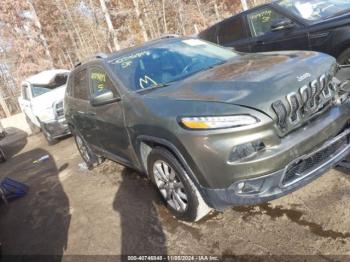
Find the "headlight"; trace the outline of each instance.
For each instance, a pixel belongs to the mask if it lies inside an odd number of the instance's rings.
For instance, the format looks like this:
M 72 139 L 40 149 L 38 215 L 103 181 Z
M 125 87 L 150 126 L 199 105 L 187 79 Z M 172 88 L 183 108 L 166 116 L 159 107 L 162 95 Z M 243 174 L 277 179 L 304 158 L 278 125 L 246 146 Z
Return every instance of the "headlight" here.
M 259 121 L 258 119 L 252 116 L 248 115 L 234 115 L 232 116 L 226 116 L 204 117 L 185 117 L 181 118 L 180 123 L 185 127 L 191 129 L 212 129 L 229 128 L 245 126 L 252 125 L 258 123 Z

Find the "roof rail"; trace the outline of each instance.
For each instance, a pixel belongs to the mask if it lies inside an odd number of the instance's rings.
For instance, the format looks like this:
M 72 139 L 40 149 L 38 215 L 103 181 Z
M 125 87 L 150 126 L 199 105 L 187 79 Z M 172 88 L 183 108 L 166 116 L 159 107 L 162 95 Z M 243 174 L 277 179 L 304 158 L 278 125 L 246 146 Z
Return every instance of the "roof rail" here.
M 101 53 L 97 53 L 95 56 L 95 58 L 102 59 L 104 59 L 108 57 L 108 55 L 104 53 L 100 52 Z
M 74 68 L 76 68 L 82 64 L 81 60 L 80 62 L 79 60 L 74 66 Z
M 177 38 L 180 36 L 176 34 L 163 34 L 165 35 L 161 35 L 160 37 L 153 39 L 156 40 L 164 39 L 171 38 Z

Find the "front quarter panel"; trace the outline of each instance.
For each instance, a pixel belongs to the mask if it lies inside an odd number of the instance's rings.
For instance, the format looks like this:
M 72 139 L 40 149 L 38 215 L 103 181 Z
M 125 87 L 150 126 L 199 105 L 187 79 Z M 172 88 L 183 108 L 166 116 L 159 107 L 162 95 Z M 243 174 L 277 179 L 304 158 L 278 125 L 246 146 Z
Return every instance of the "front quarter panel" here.
M 233 143 L 239 143 L 247 139 L 251 139 L 250 134 L 251 127 L 246 127 L 233 129 L 203 130 L 189 130 L 180 126 L 179 122 L 179 117 L 190 116 L 220 116 L 240 114 L 250 114 L 260 119 L 260 122 L 254 126 L 255 130 L 261 130 L 261 135 L 271 137 L 274 129 L 272 120 L 264 114 L 252 109 L 224 103 L 200 101 L 186 101 L 167 99 L 144 98 L 140 100 L 136 99 L 131 99 L 129 103 L 125 103 L 125 108 L 127 123 L 132 142 L 138 155 L 140 155 L 140 141 L 139 137 L 147 136 L 154 137 L 165 140 L 174 145 L 184 158 L 196 176 L 197 181 L 203 186 L 210 187 L 218 184 L 220 178 L 214 170 L 220 166 L 227 158 Z M 218 142 L 216 145 L 218 150 L 206 147 L 206 142 L 216 137 L 220 137 L 224 139 L 228 136 L 235 138 L 234 132 L 245 133 L 245 137 L 237 137 L 238 140 L 230 140 L 226 143 Z M 129 105 L 134 105 L 133 109 L 127 107 Z

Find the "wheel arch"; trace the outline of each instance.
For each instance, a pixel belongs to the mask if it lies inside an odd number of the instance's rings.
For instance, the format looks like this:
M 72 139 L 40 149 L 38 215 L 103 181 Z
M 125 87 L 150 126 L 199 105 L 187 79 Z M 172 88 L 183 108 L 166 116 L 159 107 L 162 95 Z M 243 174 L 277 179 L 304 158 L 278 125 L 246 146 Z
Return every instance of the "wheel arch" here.
M 142 166 L 144 172 L 148 175 L 147 169 L 147 165 L 148 157 L 153 148 L 160 147 L 164 148 L 176 158 L 179 162 L 181 166 L 185 169 L 186 173 L 192 182 L 196 187 L 200 193 L 203 199 L 208 205 L 212 201 L 208 201 L 205 189 L 201 184 L 190 166 L 187 162 L 183 155 L 180 151 L 174 144 L 169 141 L 165 139 L 150 136 L 146 136 L 142 135 L 137 138 L 138 149 L 139 159 Z

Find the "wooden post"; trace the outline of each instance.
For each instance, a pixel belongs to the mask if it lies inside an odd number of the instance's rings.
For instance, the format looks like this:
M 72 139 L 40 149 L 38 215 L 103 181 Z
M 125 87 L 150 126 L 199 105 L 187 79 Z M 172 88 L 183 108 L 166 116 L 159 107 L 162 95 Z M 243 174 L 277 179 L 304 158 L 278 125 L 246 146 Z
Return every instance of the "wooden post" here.
M 0 104 L 3 109 L 5 113 L 6 117 L 10 117 L 11 115 L 10 111 L 8 107 L 4 98 L 3 97 L 2 93 L 0 91 Z

